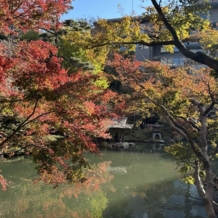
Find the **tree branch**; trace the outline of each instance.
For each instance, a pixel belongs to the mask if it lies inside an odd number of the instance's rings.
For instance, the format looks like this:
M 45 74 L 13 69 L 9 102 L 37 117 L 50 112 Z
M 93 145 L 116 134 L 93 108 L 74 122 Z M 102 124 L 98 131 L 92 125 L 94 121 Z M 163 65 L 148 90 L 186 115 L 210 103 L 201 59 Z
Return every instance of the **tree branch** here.
M 113 45 L 124 45 L 139 44 L 144 45 L 149 47 L 161 45 L 176 45 L 174 40 L 162 41 L 155 41 L 147 42 L 143 40 L 139 40 L 141 41 L 135 41 L 127 42 L 123 41 L 119 42 L 107 42 L 100 44 L 98 44 L 88 47 L 88 49 L 92 49 L 94 48 L 106 46 Z M 181 41 L 183 42 L 198 42 L 199 40 L 198 38 L 188 37 L 190 38 L 186 38 Z
M 186 129 L 175 121 L 174 119 L 168 111 L 164 106 L 159 104 L 150 98 L 151 97 L 146 96 L 147 100 L 148 99 L 156 105 L 164 110 L 166 114 L 168 119 L 173 125 L 174 130 L 176 131 L 185 137 L 190 144 L 192 149 L 194 153 L 199 159 L 200 160 L 204 162 L 204 163 L 208 163 L 208 160 L 203 153 L 197 144 L 192 139 L 190 135 Z
M 175 116 L 183 120 L 184 121 L 189 123 L 191 127 L 197 131 L 200 131 L 200 128 L 194 123 L 193 119 L 188 117 L 187 119 L 181 116 Z
M 34 106 L 33 110 L 29 116 L 22 122 L 18 125 L 16 129 L 4 140 L 0 143 L 0 147 L 1 147 L 15 135 L 24 125 L 26 125 L 25 123 L 33 116 L 36 110 L 38 103 L 39 99 L 37 99 Z
M 113 45 L 118 45 L 116 46 L 124 45 L 139 44 L 147 46 L 165 45 L 174 45 L 174 41 L 173 40 L 158 42 L 159 41 L 147 42 L 143 40 L 141 40 L 139 41 L 123 42 L 108 42 L 100 44 L 92 45 L 94 46 L 89 46 L 88 49 L 92 49 L 94 48 L 106 46 Z
M 165 16 L 160 6 L 161 5 L 158 5 L 156 0 L 151 0 L 156 10 L 159 15 L 160 19 L 162 20 L 164 24 L 171 34 L 174 40 L 175 45 L 178 49 L 185 57 L 189 58 L 198 63 L 203 64 L 211 68 L 217 72 L 218 74 L 218 60 L 216 60 L 214 59 L 202 52 L 197 52 L 195 53 L 186 48 L 185 46 L 180 39 L 179 39 L 175 30 L 172 26 L 168 21 Z

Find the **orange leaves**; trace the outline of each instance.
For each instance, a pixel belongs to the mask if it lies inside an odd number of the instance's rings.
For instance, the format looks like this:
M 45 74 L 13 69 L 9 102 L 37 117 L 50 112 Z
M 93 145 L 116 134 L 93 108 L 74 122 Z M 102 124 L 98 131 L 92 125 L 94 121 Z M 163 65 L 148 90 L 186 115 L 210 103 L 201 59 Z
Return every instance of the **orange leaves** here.
M 0 0 L 0 26 L 3 35 L 10 35 L 12 40 L 10 42 L 1 42 L 0 49 L 0 86 L 1 90 L 0 95 L 1 104 L 0 129 L 5 135 L 0 144 L 0 148 L 8 147 L 11 153 L 15 153 L 16 149 L 25 153 L 31 153 L 35 162 L 38 164 L 38 171 L 41 179 L 48 183 L 56 185 L 66 181 L 71 182 L 75 182 L 82 181 L 83 177 L 82 169 L 87 168 L 87 162 L 82 155 L 87 152 L 99 152 L 96 146 L 93 142 L 93 137 L 109 137 L 106 133 L 107 120 L 111 118 L 112 114 L 107 107 L 108 103 L 115 95 L 113 92 L 104 90 L 103 85 L 97 85 L 103 80 L 101 75 L 88 72 L 71 72 L 71 76 L 62 66 L 62 58 L 58 58 L 58 48 L 50 43 L 39 40 L 35 41 L 19 41 L 19 37 L 13 37 L 14 31 L 24 32 L 31 29 L 37 31 L 41 28 L 51 29 L 56 31 L 60 24 L 58 20 L 60 16 L 70 6 L 70 0 L 23 0 L 18 3 L 18 1 Z M 4 184 L 4 180 L 0 178 L 0 183 Z
M 137 71 L 139 66 L 141 65 L 141 62 L 134 60 L 134 56 L 127 58 L 123 58 L 122 55 L 118 54 L 114 54 L 113 60 L 114 61 L 110 62 L 110 66 L 112 66 L 116 68 L 118 70 L 116 71 L 123 70 L 128 73 L 131 71 Z
M 0 175 L 0 184 L 2 188 L 2 190 L 4 190 L 5 192 L 7 185 L 8 185 L 6 181 L 2 175 Z
M 18 88 L 23 89 L 29 89 L 36 90 L 51 89 L 56 88 L 62 81 L 65 75 L 66 78 L 66 72 L 61 68 L 60 61 L 62 60 L 56 57 L 57 52 L 57 48 L 49 43 L 40 40 L 36 41 L 33 41 L 29 43 L 25 41 L 19 43 L 14 53 L 13 64 L 10 68 L 10 72 L 12 72 L 12 77 L 14 81 L 14 85 Z
M 110 90 L 106 90 L 99 96 L 101 99 L 102 103 L 106 103 L 110 101 L 112 99 L 118 98 L 117 97 L 117 93 L 114 92 Z
M 81 193 L 83 192 L 87 194 L 90 194 L 100 190 L 101 185 L 105 184 L 111 180 L 113 179 L 113 175 L 109 174 L 108 170 L 106 169 L 110 166 L 111 162 L 107 161 L 109 162 L 103 162 L 96 165 L 90 169 L 86 170 L 86 174 L 87 180 L 82 184 L 77 184 L 75 187 L 78 193 L 81 192 Z M 83 189 L 80 188 L 84 187 L 83 188 Z
M 63 183 L 66 183 L 66 181 L 64 173 L 59 170 L 58 169 L 58 168 L 54 166 L 52 167 L 50 172 L 48 172 L 45 170 L 40 173 L 40 177 L 38 179 L 34 180 L 35 183 L 41 180 L 42 182 L 43 180 L 45 184 L 55 184 L 57 186 Z
M 21 31 L 26 31 L 30 29 L 36 29 L 45 28 L 47 29 L 52 28 L 58 29 L 60 24 L 59 20 L 60 16 L 68 9 L 69 9 L 71 1 L 69 0 L 30 0 L 32 1 L 26 0 L 18 1 L 4 0 L 0 0 L 1 9 L 0 10 L 0 24 L 1 30 L 3 34 L 16 34 L 18 29 L 23 30 Z
M 46 42 L 38 40 L 28 43 L 24 41 L 17 43 L 17 47 L 14 51 L 9 66 L 2 58 L 2 67 L 5 63 L 8 70 L 4 69 L 5 77 L 5 82 L 4 87 L 2 84 L 1 96 L 5 95 L 9 103 L 3 105 L 5 116 L 12 115 L 16 120 L 6 137 L 10 138 L 4 142 L 13 152 L 14 147 L 22 148 L 27 153 L 32 153 L 35 161 L 38 165 L 38 171 L 40 175 L 40 179 L 50 184 L 57 185 L 65 181 L 74 182 L 78 182 L 83 178 L 82 169 L 87 167 L 87 163 L 83 156 L 84 152 L 99 152 L 96 146 L 93 142 L 93 137 L 109 137 L 106 133 L 106 121 L 111 118 L 112 114 L 107 108 L 107 103 L 116 95 L 112 92 L 103 89 L 94 83 L 99 80 L 101 75 L 94 74 L 87 72 L 76 72 L 69 75 L 66 70 L 61 67 L 61 59 L 57 57 L 57 48 Z
M 164 65 L 159 62 L 149 61 L 134 64 L 133 58 L 124 58 L 120 55 L 115 55 L 114 60 L 109 62 L 110 66 L 114 67 L 118 74 L 117 79 L 121 80 L 121 83 L 129 88 L 129 95 L 123 95 L 123 99 L 128 106 L 128 112 L 138 112 L 147 114 L 146 108 L 161 113 L 161 105 L 167 108 L 170 112 L 180 116 L 186 115 L 190 113 L 194 116 L 196 116 L 196 111 L 191 110 L 192 104 L 192 98 L 207 105 L 212 101 L 212 98 L 217 98 L 217 83 L 214 78 L 211 77 L 208 69 L 197 69 L 187 70 L 186 66 L 174 69 L 172 69 L 168 66 Z
M 9 68 L 10 64 L 10 59 L 6 57 L 0 55 L 0 81 L 1 83 L 4 77 L 5 77 L 5 73 L 8 68 Z
M 96 105 L 94 103 L 89 101 L 85 101 L 83 104 L 85 108 L 85 110 L 89 115 L 93 115 L 95 113 L 95 109 Z

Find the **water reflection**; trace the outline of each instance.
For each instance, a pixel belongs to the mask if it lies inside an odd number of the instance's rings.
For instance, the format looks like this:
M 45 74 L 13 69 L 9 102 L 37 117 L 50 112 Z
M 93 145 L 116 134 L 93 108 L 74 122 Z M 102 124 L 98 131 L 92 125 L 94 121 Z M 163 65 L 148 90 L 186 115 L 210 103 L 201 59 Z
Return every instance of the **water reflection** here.
M 198 196 L 195 186 L 190 186 L 179 181 L 175 169 L 175 163 L 170 160 L 165 158 L 161 153 L 144 154 L 127 152 L 104 152 L 101 158 L 91 155 L 87 157 L 93 164 L 106 161 L 111 161 L 111 165 L 104 168 L 99 165 L 94 174 L 93 178 L 89 180 L 89 187 L 83 188 L 76 192 L 71 186 L 63 185 L 57 189 L 46 186 L 42 184 L 32 185 L 31 179 L 35 177 L 34 166 L 30 160 L 24 160 L 17 162 L 6 164 L 1 163 L 1 168 L 5 177 L 11 180 L 11 184 L 7 191 L 0 193 L 0 198 L 1 202 L 0 209 L 0 217 L 9 218 L 23 217 L 28 218 L 64 217 L 97 218 L 164 218 L 207 217 L 204 209 Z M 110 176 L 113 175 L 114 179 Z
M 31 179 L 36 176 L 33 170 L 34 166 L 29 160 L 25 160 L 17 162 L 1 164 L 1 167 L 5 176 L 11 183 L 9 188 L 4 192 L 1 191 L 0 198 L 1 203 L 0 208 L 0 217 L 9 218 L 22 217 L 28 218 L 55 217 L 53 218 L 70 217 L 102 217 L 103 210 L 107 207 L 108 201 L 105 191 L 113 191 L 113 187 L 110 185 L 110 181 L 113 177 L 106 171 L 108 164 L 104 162 L 97 165 L 97 167 L 92 170 L 88 171 L 89 178 L 85 187 L 73 187 L 66 184 L 61 186 L 57 189 L 46 186 L 41 183 L 34 185 L 33 184 Z

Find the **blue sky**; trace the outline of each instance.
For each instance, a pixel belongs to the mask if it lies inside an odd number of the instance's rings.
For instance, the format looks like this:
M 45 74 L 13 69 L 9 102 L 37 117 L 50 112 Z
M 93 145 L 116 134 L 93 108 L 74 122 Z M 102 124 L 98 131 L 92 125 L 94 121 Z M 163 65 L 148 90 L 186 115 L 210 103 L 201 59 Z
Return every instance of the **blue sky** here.
M 82 19 L 103 18 L 109 19 L 110 18 L 116 18 L 120 17 L 124 15 L 132 15 L 132 7 L 134 11 L 134 15 L 140 15 L 144 10 L 139 6 L 144 5 L 142 6 L 151 5 L 149 0 L 142 2 L 142 0 L 74 0 L 72 4 L 73 6 L 75 8 L 67 13 L 69 14 L 63 15 L 61 20 L 70 19 Z M 120 5 L 123 10 L 122 11 L 118 9 L 118 5 Z

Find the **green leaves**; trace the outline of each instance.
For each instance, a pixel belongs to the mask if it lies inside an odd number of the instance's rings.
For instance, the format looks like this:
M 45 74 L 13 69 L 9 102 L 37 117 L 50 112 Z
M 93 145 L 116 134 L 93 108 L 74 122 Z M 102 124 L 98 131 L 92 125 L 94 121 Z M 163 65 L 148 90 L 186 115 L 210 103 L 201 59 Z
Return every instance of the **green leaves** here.
M 182 177 L 184 182 L 191 184 L 194 184 L 194 179 L 192 175 L 194 171 L 195 167 L 195 163 L 196 157 L 193 152 L 190 146 L 187 142 L 182 142 L 178 143 L 175 143 L 169 146 L 165 147 L 165 151 L 171 155 L 176 161 L 177 169 L 179 173 Z
M 79 69 L 87 70 L 91 71 L 98 72 L 102 71 L 102 68 L 108 51 L 104 48 L 92 48 L 92 43 L 95 38 L 91 32 L 90 26 L 85 21 L 81 21 L 67 20 L 64 26 L 65 34 L 60 37 L 59 48 L 59 55 L 66 58 L 63 61 L 63 66 L 68 69 L 70 73 Z

